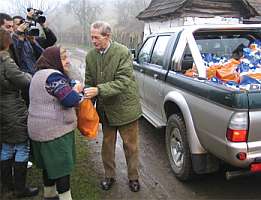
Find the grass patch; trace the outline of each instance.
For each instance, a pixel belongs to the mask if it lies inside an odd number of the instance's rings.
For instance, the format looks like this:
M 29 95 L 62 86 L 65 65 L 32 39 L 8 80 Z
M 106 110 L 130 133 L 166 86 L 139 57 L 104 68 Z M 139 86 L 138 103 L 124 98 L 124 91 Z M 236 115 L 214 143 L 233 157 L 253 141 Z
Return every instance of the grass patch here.
M 94 172 L 93 167 L 88 159 L 88 145 L 86 139 L 83 137 L 76 130 L 76 164 L 72 174 L 71 175 L 71 188 L 73 200 L 96 200 L 100 199 L 100 192 L 98 186 L 97 188 L 97 183 L 96 176 Z M 40 186 L 40 192 L 38 196 L 30 199 L 31 200 L 43 200 L 43 187 L 41 171 L 33 165 L 33 167 L 28 170 L 28 177 L 27 181 L 28 185 L 33 186 Z

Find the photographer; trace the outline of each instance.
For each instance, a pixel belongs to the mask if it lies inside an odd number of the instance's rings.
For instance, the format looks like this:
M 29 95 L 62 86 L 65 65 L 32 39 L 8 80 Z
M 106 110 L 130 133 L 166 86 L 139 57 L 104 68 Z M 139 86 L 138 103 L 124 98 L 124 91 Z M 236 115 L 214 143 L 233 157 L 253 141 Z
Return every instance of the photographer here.
M 19 62 L 20 69 L 25 72 L 27 72 L 33 75 L 35 72 L 35 68 L 34 66 L 36 61 L 40 56 L 43 51 L 42 47 L 39 44 L 34 38 L 34 35 L 32 38 L 29 31 L 30 25 L 27 21 L 26 21 L 20 16 L 14 16 L 13 19 L 14 25 L 13 30 L 14 28 L 14 33 L 12 37 L 15 50 L 16 50 Z
M 18 65 L 20 69 L 24 72 L 30 73 L 32 75 L 36 72 L 35 65 L 36 61 L 40 56 L 43 51 L 43 50 L 37 41 L 31 39 L 28 34 L 29 34 L 29 28 L 30 24 L 26 22 L 24 22 L 24 19 L 20 16 L 15 16 L 14 18 L 13 16 L 14 27 L 13 25 L 14 32 L 12 36 L 12 40 L 13 44 L 18 60 Z M 24 92 L 23 92 L 22 96 L 25 101 L 27 106 L 29 106 L 29 95 L 28 91 Z

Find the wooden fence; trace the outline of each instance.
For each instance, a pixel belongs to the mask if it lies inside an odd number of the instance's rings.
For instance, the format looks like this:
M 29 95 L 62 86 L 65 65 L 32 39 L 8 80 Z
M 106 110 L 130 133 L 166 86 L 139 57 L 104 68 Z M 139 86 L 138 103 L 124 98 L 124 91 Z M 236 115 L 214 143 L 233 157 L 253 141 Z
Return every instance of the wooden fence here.
M 142 34 L 140 33 L 133 32 L 131 33 L 127 32 L 115 31 L 113 34 L 113 35 L 112 39 L 127 46 L 128 48 L 132 49 L 137 47 L 138 45 L 142 40 Z M 91 41 L 89 35 L 87 35 L 87 44 L 84 44 L 84 40 L 82 32 L 68 32 L 64 33 L 57 33 L 58 42 L 61 43 L 71 44 L 79 46 L 83 46 L 90 47 L 91 45 Z

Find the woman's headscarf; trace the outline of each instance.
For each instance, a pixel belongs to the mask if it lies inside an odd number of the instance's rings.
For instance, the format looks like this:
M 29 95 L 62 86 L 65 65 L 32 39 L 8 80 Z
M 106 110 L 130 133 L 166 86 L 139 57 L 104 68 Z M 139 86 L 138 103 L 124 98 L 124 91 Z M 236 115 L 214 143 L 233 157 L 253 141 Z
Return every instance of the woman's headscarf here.
M 61 61 L 60 52 L 60 47 L 54 46 L 53 46 L 45 49 L 39 59 L 37 60 L 36 65 L 35 64 L 37 70 L 46 69 L 55 69 L 60 71 L 63 72 L 63 66 Z

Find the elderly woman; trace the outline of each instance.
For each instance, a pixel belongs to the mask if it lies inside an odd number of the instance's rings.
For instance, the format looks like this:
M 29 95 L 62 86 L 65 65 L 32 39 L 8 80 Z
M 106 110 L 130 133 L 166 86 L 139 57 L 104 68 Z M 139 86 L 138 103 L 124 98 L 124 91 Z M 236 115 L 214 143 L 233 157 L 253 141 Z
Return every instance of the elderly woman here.
M 21 95 L 21 91 L 29 88 L 31 77 L 31 75 L 20 71 L 18 67 L 10 57 L 8 51 L 11 41 L 10 33 L 0 28 L 0 102 L 0 113 L 1 117 L 0 124 L 0 140 L 2 147 L 0 152 L 1 162 L 1 178 L 2 186 L 1 191 L 6 194 L 14 190 L 16 197 L 28 197 L 38 195 L 38 188 L 30 188 L 25 186 L 26 181 L 27 165 L 29 154 L 29 139 L 27 129 L 27 107 Z M 14 178 L 14 184 L 12 183 Z
M 58 198 L 56 195 L 56 188 L 60 199 L 61 200 L 71 200 L 70 185 L 70 174 L 74 165 L 75 157 L 75 145 L 74 130 L 77 125 L 77 120 L 74 106 L 77 106 L 81 99 L 82 88 L 80 84 L 71 85 L 71 81 L 66 74 L 68 73 L 70 65 L 69 59 L 66 50 L 62 48 L 53 46 L 46 49 L 36 63 L 37 70 L 32 79 L 29 92 L 30 96 L 30 100 L 28 122 L 28 129 L 29 135 L 32 141 L 33 155 L 33 159 L 37 167 L 43 169 L 44 197 L 46 199 L 51 199 Z

